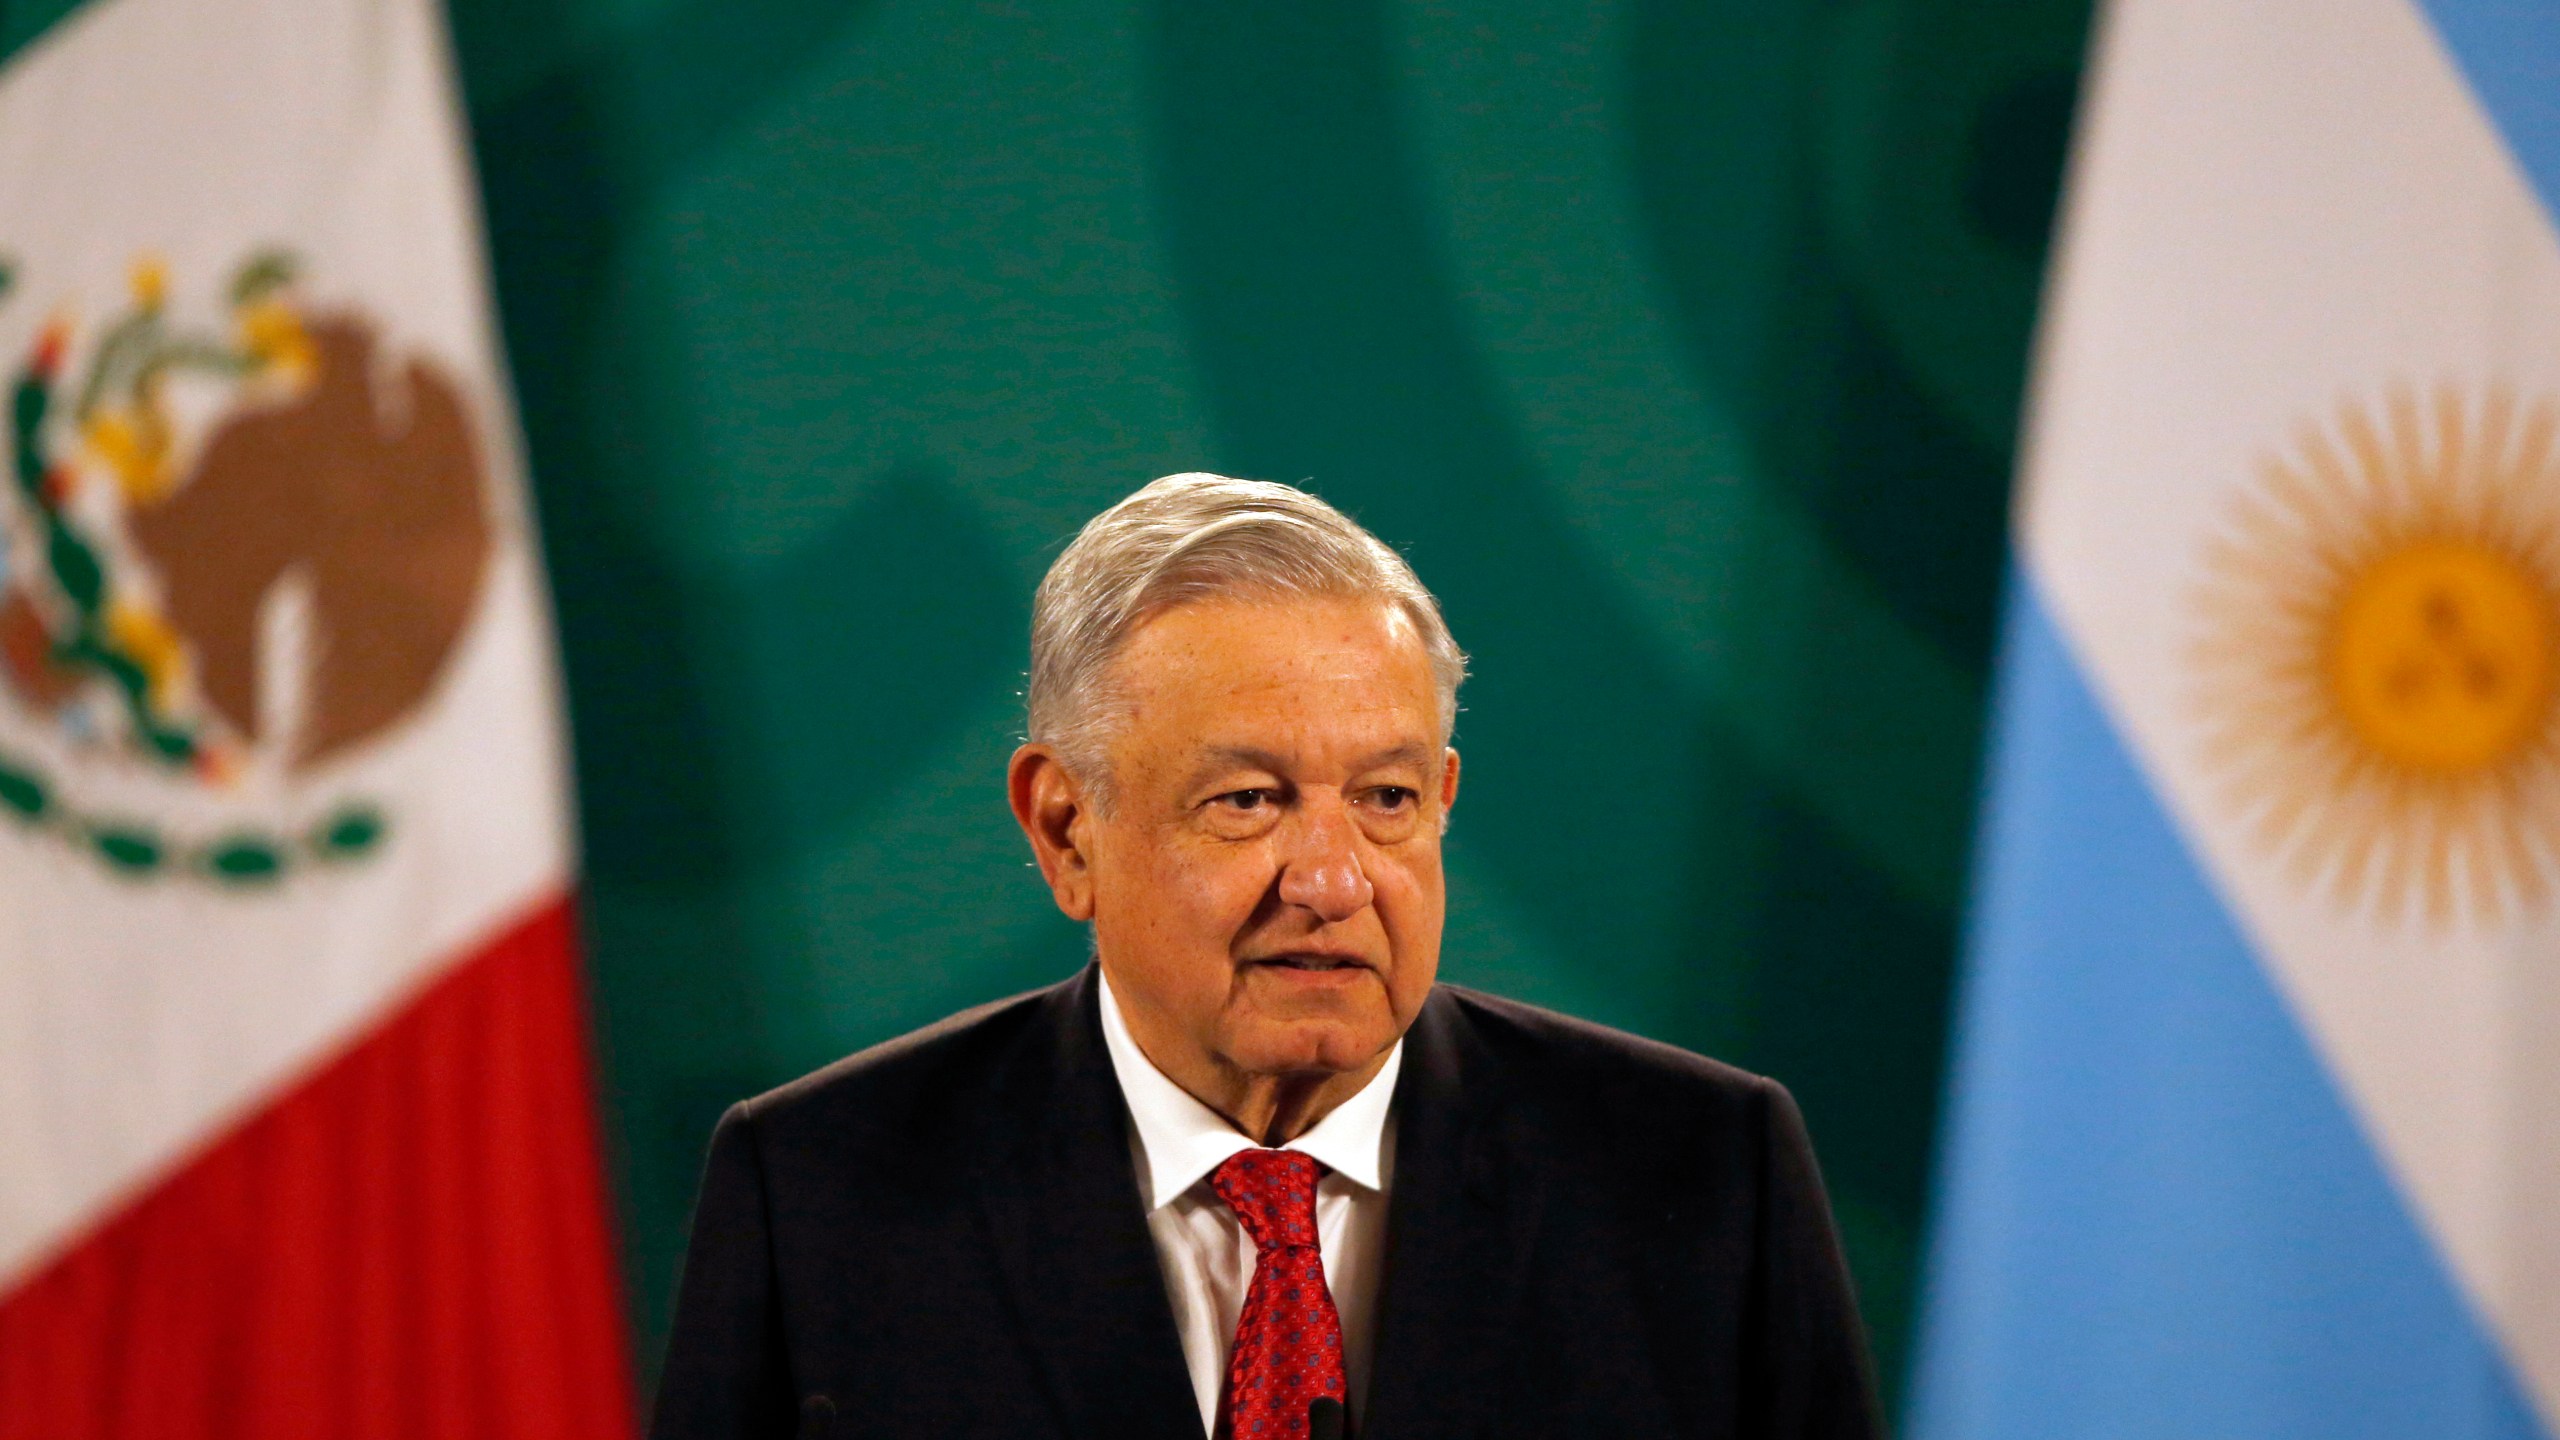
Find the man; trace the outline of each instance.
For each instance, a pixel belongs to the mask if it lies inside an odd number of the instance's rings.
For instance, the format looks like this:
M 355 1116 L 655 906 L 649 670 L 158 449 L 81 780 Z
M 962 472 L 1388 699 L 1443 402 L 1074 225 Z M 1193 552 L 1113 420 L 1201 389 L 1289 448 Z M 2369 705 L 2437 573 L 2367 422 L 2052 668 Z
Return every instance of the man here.
M 1086 525 L 1035 596 L 1027 742 L 1009 766 L 1010 803 L 1060 908 L 1093 928 L 1096 962 L 1058 986 L 957 1016 L 731 1109 L 714 1137 L 655 1416 L 658 1440 L 802 1436 L 1300 1437 L 1559 1436 L 1869 1437 L 1876 1433 L 1862 1335 L 1808 1140 L 1782 1088 L 1700 1057 L 1435 981 L 1444 909 L 1441 844 L 1461 772 L 1450 738 L 1464 661 L 1432 598 L 1397 554 L 1317 498 L 1284 486 L 1184 474 L 1155 481 Z

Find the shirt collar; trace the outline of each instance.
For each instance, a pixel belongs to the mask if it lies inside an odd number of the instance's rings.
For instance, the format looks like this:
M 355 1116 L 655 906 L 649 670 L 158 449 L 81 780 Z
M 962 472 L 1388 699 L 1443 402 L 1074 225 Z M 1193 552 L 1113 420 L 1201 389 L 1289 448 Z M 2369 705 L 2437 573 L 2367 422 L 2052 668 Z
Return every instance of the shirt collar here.
M 1126 1025 L 1106 974 L 1101 976 L 1101 1018 L 1107 1050 L 1137 1133 L 1141 1188 L 1151 1212 L 1178 1198 L 1232 1155 L 1255 1147 L 1255 1143 L 1169 1078 L 1144 1054 Z M 1376 1076 L 1309 1130 L 1280 1148 L 1300 1151 L 1366 1190 L 1383 1189 L 1385 1130 L 1403 1051 L 1399 1038 Z

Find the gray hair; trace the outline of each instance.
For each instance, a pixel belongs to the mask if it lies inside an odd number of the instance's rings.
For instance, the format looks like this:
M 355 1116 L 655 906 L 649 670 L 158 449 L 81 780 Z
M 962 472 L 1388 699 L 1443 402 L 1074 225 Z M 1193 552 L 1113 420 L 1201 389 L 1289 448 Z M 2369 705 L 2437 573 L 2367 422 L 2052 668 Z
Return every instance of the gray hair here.
M 1107 678 L 1110 662 L 1142 622 L 1178 605 L 1219 598 L 1329 597 L 1378 599 L 1396 605 L 1423 641 L 1435 682 L 1440 738 L 1444 746 L 1453 728 L 1466 663 L 1433 598 L 1403 557 L 1324 500 L 1288 485 L 1193 472 L 1158 478 L 1090 520 L 1053 563 L 1034 595 L 1027 704 L 1029 739 L 1053 747 L 1069 772 L 1107 804 L 1111 791 L 1106 754 L 1119 709 Z

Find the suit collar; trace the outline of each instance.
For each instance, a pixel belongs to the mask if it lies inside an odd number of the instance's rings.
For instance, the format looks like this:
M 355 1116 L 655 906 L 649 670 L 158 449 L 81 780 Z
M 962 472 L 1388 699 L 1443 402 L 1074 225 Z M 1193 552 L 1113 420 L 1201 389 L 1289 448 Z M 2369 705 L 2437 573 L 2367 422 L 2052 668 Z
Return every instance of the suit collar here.
M 1145 1218 L 1127 1141 L 1129 1118 L 1101 1031 L 1099 970 L 1090 966 L 1043 997 L 1047 1013 L 997 1077 L 996 1129 L 982 1150 L 981 1207 L 1017 1313 L 1070 1433 L 1152 1440 L 1201 1440 L 1198 1409 Z M 1455 998 L 1435 989 L 1407 1036 L 1394 1091 L 1396 1152 L 1372 1380 L 1361 1440 L 1416 1440 L 1470 1434 L 1499 1389 L 1505 1337 L 1519 1306 L 1542 1193 L 1535 1138 L 1521 1133 L 1525 1113 Z
M 1100 1024 L 1098 974 L 1091 965 L 1044 997 L 1049 1012 L 999 1079 L 998 1134 L 990 1138 L 978 1188 L 981 1206 L 1016 1311 L 1070 1434 L 1108 1435 L 1136 1440 L 1201 1440 L 1199 1414 L 1133 1173 L 1127 1138 L 1128 1116 L 1106 1052 Z
M 1506 1335 L 1518 1308 L 1542 1194 L 1535 1142 L 1520 1133 L 1526 1114 L 1454 996 L 1436 988 L 1405 1038 L 1406 1060 L 1397 1091 L 1397 1151 L 1373 1370 L 1362 1440 L 1418 1440 L 1475 1433 L 1482 1413 L 1498 1394 Z

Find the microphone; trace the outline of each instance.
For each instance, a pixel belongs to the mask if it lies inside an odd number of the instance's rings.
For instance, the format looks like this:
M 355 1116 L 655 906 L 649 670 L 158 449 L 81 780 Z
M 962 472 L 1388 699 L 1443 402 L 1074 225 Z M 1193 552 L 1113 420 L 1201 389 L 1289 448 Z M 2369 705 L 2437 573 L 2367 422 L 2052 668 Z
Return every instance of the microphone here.
M 1310 1402 L 1308 1413 L 1308 1440 L 1346 1440 L 1346 1411 L 1342 1401 L 1331 1396 L 1318 1396 Z

